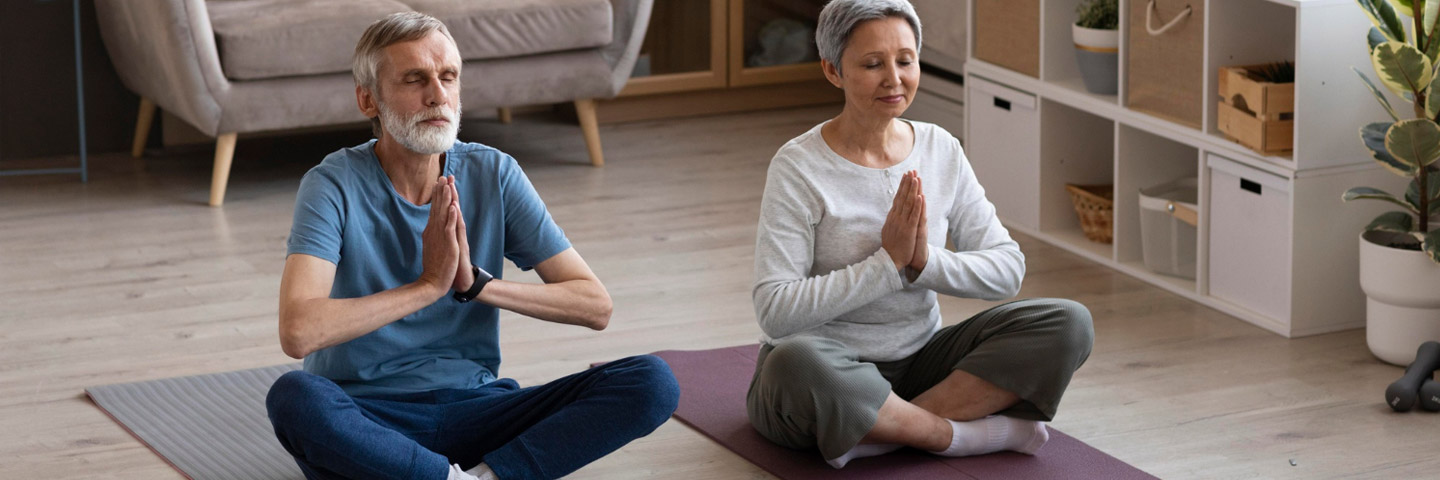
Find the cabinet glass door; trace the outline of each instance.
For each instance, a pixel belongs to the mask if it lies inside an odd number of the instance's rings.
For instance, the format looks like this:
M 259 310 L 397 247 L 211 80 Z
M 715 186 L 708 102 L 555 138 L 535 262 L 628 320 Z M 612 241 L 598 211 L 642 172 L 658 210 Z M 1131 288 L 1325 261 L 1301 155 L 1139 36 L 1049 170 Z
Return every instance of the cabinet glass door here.
M 824 78 L 820 68 L 814 39 L 818 16 L 827 0 L 731 0 L 729 85 L 736 86 L 770 84 Z
M 726 83 L 725 66 L 726 0 L 695 1 L 691 0 L 659 0 L 654 3 L 646 36 L 630 79 L 620 96 L 640 95 L 725 87 Z

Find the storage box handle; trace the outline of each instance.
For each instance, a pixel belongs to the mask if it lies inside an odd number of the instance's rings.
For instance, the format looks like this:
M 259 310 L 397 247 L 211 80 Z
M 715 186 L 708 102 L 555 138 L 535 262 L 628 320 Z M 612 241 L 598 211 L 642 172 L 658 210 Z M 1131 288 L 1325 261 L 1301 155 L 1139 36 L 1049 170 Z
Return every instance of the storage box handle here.
M 1193 11 L 1192 7 L 1187 4 L 1184 10 L 1173 19 L 1158 29 L 1153 26 L 1153 22 L 1156 11 L 1156 0 L 1149 0 L 1146 17 L 1146 28 L 1148 33 L 1153 36 L 1159 36 L 1174 28 L 1182 20 L 1188 17 Z
M 1183 222 L 1192 226 L 1198 226 L 1198 212 L 1184 205 L 1177 204 L 1174 202 L 1168 202 L 1166 206 L 1167 212 L 1173 217 Z
M 1260 183 L 1242 178 L 1241 177 L 1240 182 L 1240 188 L 1258 195 L 1262 195 L 1262 187 Z
M 1007 111 L 1011 111 L 1011 102 L 1000 98 L 996 96 L 993 101 L 994 106 L 1003 109 Z

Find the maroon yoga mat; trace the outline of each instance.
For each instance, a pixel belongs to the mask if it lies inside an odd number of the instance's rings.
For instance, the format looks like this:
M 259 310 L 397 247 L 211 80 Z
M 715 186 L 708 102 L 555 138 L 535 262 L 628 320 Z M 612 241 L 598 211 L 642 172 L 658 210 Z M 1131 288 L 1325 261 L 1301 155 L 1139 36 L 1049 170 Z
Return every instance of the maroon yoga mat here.
M 920 479 L 953 478 L 983 480 L 1007 478 L 1043 479 L 1049 478 L 1155 479 L 1148 474 L 1052 428 L 1050 440 L 1033 456 L 1007 452 L 967 458 L 943 458 L 912 449 L 905 449 L 886 455 L 855 460 L 842 469 L 833 469 L 823 461 L 818 451 L 793 450 L 773 444 L 758 434 L 750 425 L 745 410 L 745 396 L 754 370 L 758 344 L 701 351 L 663 351 L 655 353 L 669 364 L 679 382 L 682 393 L 675 417 L 770 473 L 784 479 Z

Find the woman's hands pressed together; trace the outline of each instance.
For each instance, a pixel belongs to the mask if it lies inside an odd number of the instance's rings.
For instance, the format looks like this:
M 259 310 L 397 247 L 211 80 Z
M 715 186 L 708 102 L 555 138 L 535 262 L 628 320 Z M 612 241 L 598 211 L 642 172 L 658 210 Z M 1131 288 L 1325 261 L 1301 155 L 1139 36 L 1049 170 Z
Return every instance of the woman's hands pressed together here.
M 914 170 L 905 173 L 901 180 L 881 233 L 883 246 L 898 270 L 903 272 L 909 267 L 908 277 L 913 281 L 924 268 L 928 261 L 928 237 L 926 204 L 921 180 L 918 173 Z

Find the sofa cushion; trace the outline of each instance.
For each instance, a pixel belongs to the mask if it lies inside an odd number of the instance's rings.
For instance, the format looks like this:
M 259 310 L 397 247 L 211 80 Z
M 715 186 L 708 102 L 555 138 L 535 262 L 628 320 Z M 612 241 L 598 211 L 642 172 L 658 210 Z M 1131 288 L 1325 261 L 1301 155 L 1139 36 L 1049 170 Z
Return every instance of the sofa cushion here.
M 349 72 L 355 46 L 365 28 L 375 21 L 391 13 L 412 10 L 403 3 L 393 0 L 212 0 L 205 2 L 215 36 L 221 65 L 226 77 L 232 80 L 252 80 L 288 76 L 343 72 Z
M 415 10 L 433 16 L 444 22 L 455 39 L 462 58 L 466 61 L 521 56 L 560 51 L 600 47 L 612 43 L 613 6 L 609 0 L 401 0 Z

